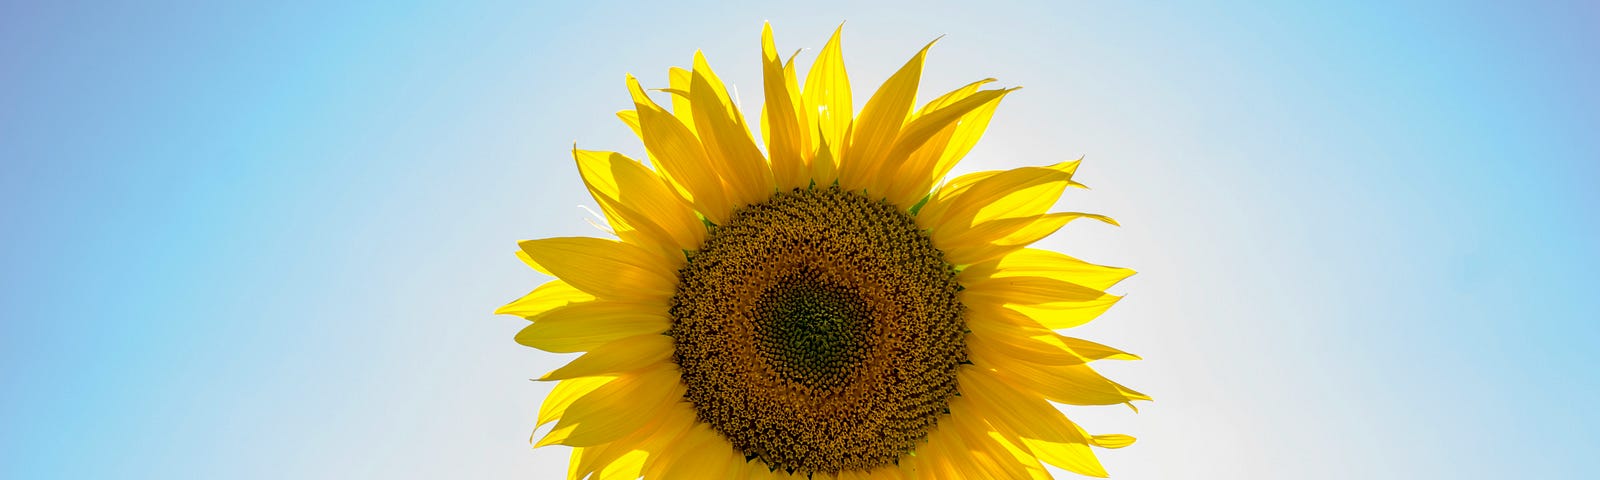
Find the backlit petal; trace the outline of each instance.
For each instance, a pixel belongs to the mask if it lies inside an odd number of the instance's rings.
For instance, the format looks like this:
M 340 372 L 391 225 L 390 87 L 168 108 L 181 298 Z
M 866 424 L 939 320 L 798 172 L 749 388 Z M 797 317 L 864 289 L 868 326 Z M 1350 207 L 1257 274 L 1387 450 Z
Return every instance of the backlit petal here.
M 807 186 L 810 179 L 805 153 L 808 148 L 805 132 L 810 128 L 794 101 L 798 93 L 791 76 L 787 76 L 782 60 L 778 55 L 773 39 L 770 24 L 763 26 L 762 40 L 765 107 L 764 116 L 769 126 L 763 135 L 767 140 L 767 149 L 777 189 L 784 190 Z
M 773 189 L 772 172 L 750 134 L 749 130 L 737 108 L 733 104 L 725 89 L 700 52 L 695 54 L 689 93 L 697 132 L 709 158 L 727 189 L 731 207 L 737 207 L 761 201 L 771 196 Z
M 582 447 L 594 446 L 615 440 L 644 426 L 652 416 L 658 414 L 657 410 L 681 398 L 684 389 L 678 381 L 675 368 L 658 368 L 621 376 L 573 402 L 566 408 L 565 413 L 553 430 L 534 446 L 557 444 Z
M 588 376 L 616 375 L 649 367 L 664 365 L 668 360 L 672 351 L 672 343 L 669 337 L 657 334 L 632 336 L 602 344 L 564 366 L 548 373 L 539 379 L 544 381 L 559 380 Z
M 1080 474 L 1102 477 L 1106 476 L 1106 472 L 1089 448 L 1091 438 L 1053 407 L 1038 397 L 1024 394 L 1008 384 L 984 374 L 976 374 L 963 377 L 967 383 L 973 385 L 968 396 L 994 414 L 992 423 L 1003 437 L 1018 438 L 1030 453 L 1047 463 Z
M 996 304 L 968 303 L 967 325 L 971 331 L 967 338 L 969 352 L 977 352 L 981 355 L 995 352 L 1047 365 L 1079 364 L 1103 359 L 1124 360 L 1139 360 L 1138 356 L 1098 343 L 1060 335 L 1018 311 Z
M 715 222 L 724 222 L 732 210 L 721 179 L 707 155 L 698 137 L 677 118 L 663 110 L 650 99 L 632 76 L 628 76 L 627 81 L 633 97 L 645 146 L 660 170 L 675 182 L 683 185 L 689 195 L 689 199 L 700 213 Z
M 1106 216 L 1076 212 L 1058 212 L 1025 217 L 1005 218 L 987 221 L 970 228 L 950 227 L 946 233 L 938 236 L 938 245 L 947 253 L 947 260 L 956 265 L 969 265 L 989 260 L 1015 252 L 1057 231 L 1071 221 L 1084 218 L 1092 219 L 1117 226 L 1115 221 Z
M 615 152 L 575 150 L 574 154 L 580 173 L 592 195 L 615 225 L 624 223 L 641 233 L 643 238 L 629 242 L 660 250 L 674 269 L 681 264 L 683 257 L 681 252 L 698 248 L 705 237 L 705 228 L 689 205 L 672 193 L 656 174 L 638 162 Z
M 930 42 L 880 87 L 867 102 L 851 131 L 850 142 L 844 149 L 840 164 L 840 185 L 847 190 L 856 191 L 866 190 L 875 196 L 882 196 L 886 190 L 878 171 L 888 156 L 913 106 L 926 53 L 934 43 Z
M 599 387 L 612 381 L 615 377 L 586 377 L 559 381 L 541 405 L 538 415 L 537 425 L 541 426 L 559 419 L 572 402 L 592 392 Z
M 949 231 L 946 235 L 956 234 L 985 222 L 996 219 L 1026 217 L 1045 213 L 1057 200 L 1062 192 L 1070 183 L 1078 162 L 1070 161 L 1047 167 L 1025 167 L 999 172 L 966 184 L 954 184 L 943 189 L 953 191 L 935 196 L 918 214 L 919 224 L 937 232 L 941 230 Z
M 1038 276 L 1056 279 L 1099 290 L 1105 290 L 1135 273 L 1130 269 L 1092 264 L 1058 252 L 1030 248 L 1021 250 L 978 264 L 972 265 L 963 270 L 962 279 L 972 279 L 993 277 Z
M 692 132 L 696 133 L 696 121 L 694 120 L 693 109 L 690 97 L 685 94 L 674 94 L 669 97 L 673 115 L 686 127 Z M 670 67 L 669 72 L 669 90 L 679 92 L 689 92 L 692 81 L 692 74 L 689 70 L 678 67 Z
M 595 301 L 575 304 L 551 310 L 534 318 L 534 323 L 524 328 L 516 337 L 518 343 L 557 353 L 585 351 L 619 339 L 642 335 L 660 335 L 671 326 L 664 306 L 651 306 L 610 301 Z
M 1113 449 L 1126 447 L 1133 444 L 1136 439 L 1131 436 L 1120 434 L 1105 434 L 1103 435 L 1095 435 L 1091 437 L 1091 443 L 1096 446 Z
M 676 289 L 676 273 L 663 263 L 659 257 L 639 247 L 620 242 L 590 237 L 559 237 L 545 239 L 520 241 L 519 245 L 532 261 L 572 286 L 600 298 L 631 299 L 668 299 Z
M 997 369 L 999 377 L 1021 389 L 1037 393 L 1054 402 L 1075 405 L 1112 405 L 1125 404 L 1137 400 L 1150 400 L 1150 397 L 1105 378 L 1087 365 L 1044 365 L 1004 356 L 993 356 L 986 359 L 992 362 L 985 366 Z
M 827 157 L 836 162 L 841 156 L 843 147 L 848 141 L 847 136 L 853 121 L 853 106 L 850 86 L 842 55 L 842 23 L 835 31 L 821 51 L 807 75 L 803 93 L 804 103 L 814 109 L 812 117 L 815 122 L 813 129 L 819 136 L 819 150 L 816 156 L 823 157 L 823 151 L 827 151 Z M 821 166 L 813 165 L 813 172 L 827 175 L 813 178 L 819 185 L 829 185 L 835 180 L 836 170 L 833 165 Z
M 515 315 L 527 318 L 536 316 L 550 310 L 571 304 L 585 302 L 593 300 L 594 296 L 573 287 L 569 284 L 560 280 L 552 280 L 538 287 L 528 294 L 496 310 L 495 314 Z
M 919 175 L 926 171 L 924 167 L 905 165 L 911 154 L 924 146 L 939 133 L 954 126 L 967 114 L 986 105 L 999 102 L 1005 95 L 1014 89 L 987 90 L 976 93 L 952 104 L 916 117 L 904 126 L 895 141 L 894 145 L 883 161 L 883 166 L 873 175 L 882 176 L 887 181 L 893 182 L 899 180 L 898 173 L 905 169 L 917 169 Z
M 927 195 L 935 182 L 942 178 L 945 172 L 940 172 L 936 175 L 933 171 L 945 153 L 946 148 L 962 126 L 972 122 L 974 116 L 987 109 L 992 115 L 993 106 L 986 104 L 975 110 L 967 113 L 956 121 L 946 125 L 908 156 L 893 177 L 887 196 L 893 204 L 904 205 L 913 203 Z M 948 93 L 930 102 L 917 114 L 917 118 L 971 96 L 983 85 L 995 81 L 991 78 L 971 83 Z

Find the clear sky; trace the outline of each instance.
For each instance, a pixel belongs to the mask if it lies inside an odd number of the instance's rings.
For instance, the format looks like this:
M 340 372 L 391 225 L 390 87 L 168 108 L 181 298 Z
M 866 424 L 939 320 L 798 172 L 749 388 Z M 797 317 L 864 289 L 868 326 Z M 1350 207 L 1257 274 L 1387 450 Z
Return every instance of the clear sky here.
M 612 113 L 629 106 L 622 75 L 665 87 L 667 70 L 702 48 L 752 116 L 759 105 L 760 23 L 773 21 L 780 50 L 800 49 L 807 65 L 837 23 L 846 20 L 845 57 L 858 92 L 871 90 L 927 40 L 946 34 L 930 55 L 922 99 L 985 76 L 1026 88 L 1007 98 L 985 138 L 956 173 L 1086 158 L 1078 178 L 1094 190 L 1070 192 L 1059 208 L 1109 214 L 1125 225 L 1074 224 L 1043 245 L 1142 272 L 1117 288 L 1129 297 L 1096 322 L 1068 333 L 1123 347 L 1146 360 L 1106 365 L 1108 374 L 1156 397 L 1136 415 L 1124 408 L 1067 408 L 1091 430 L 1138 435 L 1138 445 L 1100 455 L 1116 479 L 1591 478 L 1600 441 L 1600 277 L 1600 4 L 1591 2 L 1004 2 L 694 2 L 534 4 L 530 2 L 292 4 L 3 2 L 0 17 L 0 478 L 549 478 L 564 472 L 565 448 L 528 449 L 535 408 L 550 385 L 528 381 L 568 359 L 516 345 L 511 338 L 525 321 L 489 313 L 544 280 L 513 257 L 516 239 L 600 234 L 585 222 L 587 199 L 567 151 L 573 146 L 638 153 L 642 148 Z

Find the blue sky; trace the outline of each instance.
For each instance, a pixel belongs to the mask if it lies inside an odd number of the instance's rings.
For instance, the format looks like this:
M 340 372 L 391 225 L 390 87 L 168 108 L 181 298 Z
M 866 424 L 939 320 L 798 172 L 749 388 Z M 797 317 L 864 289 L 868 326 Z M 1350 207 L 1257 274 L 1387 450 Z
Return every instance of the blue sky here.
M 0 302 L 0 478 L 543 478 L 564 472 L 566 450 L 527 448 L 536 405 L 550 385 L 527 381 L 567 360 L 510 341 L 524 321 L 488 313 L 545 279 L 513 258 L 516 239 L 599 234 L 584 221 L 587 199 L 567 153 L 572 145 L 637 154 L 642 149 L 612 113 L 628 106 L 622 74 L 664 87 L 666 70 L 702 48 L 749 112 L 758 107 L 760 22 L 772 21 L 781 51 L 802 48 L 806 63 L 844 20 L 846 61 L 857 92 L 871 90 L 927 40 L 946 34 L 929 56 L 923 98 L 985 76 L 1026 88 L 1006 99 L 987 135 L 956 173 L 1086 158 L 1078 178 L 1094 190 L 1070 192 L 1059 208 L 1111 214 L 1123 227 L 1076 223 L 1043 245 L 1142 273 L 1117 288 L 1129 297 L 1096 322 L 1070 333 L 1140 353 L 1146 360 L 1106 366 L 1112 376 L 1157 397 L 1138 414 L 1112 408 L 1067 408 L 1091 430 L 1140 436 L 1138 445 L 1101 455 L 1115 478 L 1585 478 L 1600 441 L 1599 353 L 1600 134 L 1599 6 L 1584 2 L 1215 3 L 925 2 L 866 5 L 847 2 L 530 5 L 517 3 L 224 5 L 216 2 L 94 5 L 56 2 L 0 6 Z

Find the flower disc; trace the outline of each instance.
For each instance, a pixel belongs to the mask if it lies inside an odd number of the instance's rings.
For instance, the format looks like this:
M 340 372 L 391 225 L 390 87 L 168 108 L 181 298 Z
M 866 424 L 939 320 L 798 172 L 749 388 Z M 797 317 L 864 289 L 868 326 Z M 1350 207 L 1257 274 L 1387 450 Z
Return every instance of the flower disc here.
M 704 245 L 679 273 L 679 284 L 670 309 L 676 361 L 699 420 L 721 433 L 736 449 L 774 468 L 811 473 L 869 469 L 894 462 L 914 449 L 946 411 L 948 399 L 957 392 L 957 368 L 966 361 L 965 326 L 956 273 L 905 210 L 833 187 L 797 189 L 736 210 L 727 224 L 714 226 Z

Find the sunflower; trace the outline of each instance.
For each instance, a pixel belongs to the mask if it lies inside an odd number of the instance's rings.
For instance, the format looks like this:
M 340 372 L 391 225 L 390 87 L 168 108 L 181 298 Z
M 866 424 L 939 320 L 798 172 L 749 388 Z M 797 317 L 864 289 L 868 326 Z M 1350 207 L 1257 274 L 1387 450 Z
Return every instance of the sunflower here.
M 520 241 L 519 258 L 554 279 L 497 311 L 532 320 L 515 341 L 552 353 L 587 352 L 539 379 L 557 382 L 538 412 L 539 426 L 556 423 L 534 446 L 573 446 L 568 478 L 1050 478 L 1043 463 L 1091 476 L 1107 475 L 1089 447 L 1120 448 L 1134 441 L 1127 435 L 1090 435 L 1053 405 L 1116 405 L 1150 398 L 1099 375 L 1088 364 L 1094 360 L 1138 358 L 1116 349 L 1056 333 L 1094 319 L 1120 298 L 1104 291 L 1134 272 L 1027 247 L 1077 218 L 1113 221 L 1095 214 L 1049 211 L 1072 179 L 1079 161 L 943 178 L 979 139 L 1001 99 L 1015 89 L 982 89 L 993 78 L 973 82 L 914 108 L 927 45 L 882 85 L 855 116 L 837 29 L 800 85 L 793 54 L 786 61 L 775 51 L 770 26 L 763 29 L 763 150 L 727 89 L 697 52 L 690 68 L 669 70 L 670 110 L 653 101 L 632 75 L 626 80 L 635 108 L 618 114 L 643 142 L 649 166 L 619 153 L 573 149 L 579 173 L 617 239 L 570 237 Z

